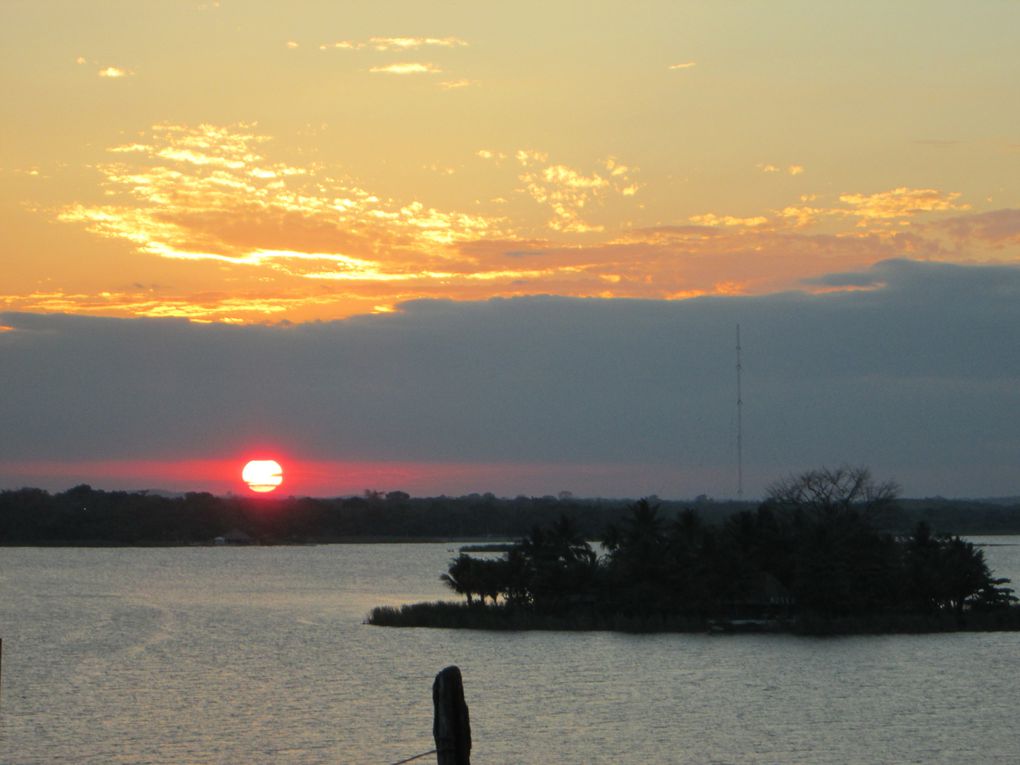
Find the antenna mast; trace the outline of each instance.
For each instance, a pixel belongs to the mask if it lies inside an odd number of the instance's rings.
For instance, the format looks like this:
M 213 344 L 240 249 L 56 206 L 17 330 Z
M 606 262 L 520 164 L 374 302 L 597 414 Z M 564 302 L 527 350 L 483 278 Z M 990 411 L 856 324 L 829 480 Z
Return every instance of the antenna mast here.
M 737 464 L 738 480 L 737 495 L 738 499 L 742 499 L 743 495 L 742 452 L 742 374 L 741 353 L 740 326 L 738 322 L 736 329 L 736 363 L 737 385 Z

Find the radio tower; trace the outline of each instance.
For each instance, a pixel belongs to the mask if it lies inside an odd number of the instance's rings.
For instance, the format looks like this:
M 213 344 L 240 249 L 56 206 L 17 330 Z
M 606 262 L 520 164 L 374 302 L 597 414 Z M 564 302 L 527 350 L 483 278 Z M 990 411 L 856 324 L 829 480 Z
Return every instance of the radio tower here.
M 737 461 L 738 482 L 737 493 L 738 500 L 743 498 L 742 455 L 742 399 L 741 378 L 742 374 L 741 355 L 740 326 L 738 322 L 736 329 L 736 363 L 737 385 Z

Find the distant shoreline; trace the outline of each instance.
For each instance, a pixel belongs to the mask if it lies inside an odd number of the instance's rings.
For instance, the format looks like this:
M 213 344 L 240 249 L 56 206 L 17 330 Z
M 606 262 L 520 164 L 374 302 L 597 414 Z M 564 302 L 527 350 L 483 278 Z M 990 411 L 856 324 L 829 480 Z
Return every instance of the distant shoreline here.
M 170 547 L 214 544 L 217 537 L 225 537 L 227 542 L 271 545 L 433 543 L 486 544 L 523 538 L 534 528 L 566 515 L 586 539 L 600 539 L 604 529 L 625 519 L 630 501 L 553 496 L 501 498 L 486 493 L 455 497 L 412 497 L 403 492 L 328 499 L 285 497 L 264 498 L 220 497 L 201 492 L 169 497 L 141 492 L 105 491 L 82 485 L 57 494 L 34 488 L 0 491 L 0 546 L 79 547 Z M 1020 535 L 1020 506 L 962 500 L 902 500 L 884 509 L 876 530 L 895 535 L 909 533 L 922 521 L 935 532 L 959 535 Z M 653 500 L 667 518 L 692 509 L 710 526 L 720 528 L 740 513 L 757 509 L 759 502 L 699 498 L 691 501 Z
M 125 543 L 96 541 L 88 542 L 72 541 L 20 542 L 8 542 L 0 540 L 0 548 L 79 548 L 83 549 L 96 548 L 225 548 L 229 549 L 267 547 L 299 547 L 360 544 L 449 544 L 453 546 L 474 545 L 483 546 L 502 543 L 492 543 L 491 539 L 472 537 L 463 538 L 455 537 L 400 537 L 378 536 L 352 536 L 348 537 L 301 541 L 257 541 L 249 543 L 179 542 Z M 1020 537 L 1020 533 L 1013 535 Z
M 318 540 L 296 541 L 257 541 L 250 543 L 237 543 L 217 544 L 213 542 L 145 542 L 129 543 L 94 541 L 87 542 L 75 541 L 11 542 L 0 540 L 0 548 L 138 548 L 228 548 L 265 547 L 296 547 L 367 544 L 448 544 L 458 547 L 450 552 L 458 552 L 462 546 L 464 552 L 500 552 L 511 546 L 513 542 L 493 542 L 492 538 L 478 537 L 455 537 L 427 536 L 419 537 L 389 536 L 351 536 Z M 979 536 L 1016 538 L 1017 541 L 1000 545 L 981 543 L 976 543 L 976 547 L 1007 546 L 1020 546 L 1020 531 L 976 531 L 964 533 L 963 537 L 974 537 Z

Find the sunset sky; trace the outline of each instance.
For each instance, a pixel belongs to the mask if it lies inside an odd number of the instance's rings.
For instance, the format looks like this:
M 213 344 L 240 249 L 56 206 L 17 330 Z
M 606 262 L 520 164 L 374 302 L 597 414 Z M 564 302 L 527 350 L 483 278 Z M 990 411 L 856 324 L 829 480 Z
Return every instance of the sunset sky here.
M 1020 495 L 1020 3 L 1014 0 L 863 2 L 443 2 L 7 0 L 0 5 L 0 209 L 0 486 L 240 490 L 240 467 L 249 455 L 280 458 L 289 491 L 316 495 L 399 489 L 421 493 L 735 495 L 735 326 L 740 321 L 745 345 L 745 492 L 757 497 L 775 477 L 821 464 L 869 464 L 878 477 L 898 480 L 908 495 Z

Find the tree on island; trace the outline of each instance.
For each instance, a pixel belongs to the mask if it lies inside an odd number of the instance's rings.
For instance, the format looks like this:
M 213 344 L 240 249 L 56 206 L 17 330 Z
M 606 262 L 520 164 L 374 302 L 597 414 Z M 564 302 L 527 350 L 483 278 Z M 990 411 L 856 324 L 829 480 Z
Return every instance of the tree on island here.
M 458 557 L 452 560 L 447 572 L 440 576 L 440 580 L 457 593 L 465 595 L 468 605 L 473 605 L 474 596 L 478 596 L 482 605 L 488 597 L 494 606 L 501 594 L 508 600 L 513 592 L 510 561 L 502 559 L 483 559 L 475 558 L 463 552 Z
M 566 516 L 562 516 L 547 529 L 536 526 L 517 546 L 516 555 L 506 558 L 514 564 L 510 573 L 518 577 L 512 599 L 519 603 L 529 603 L 539 608 L 546 609 L 567 607 L 589 597 L 595 588 L 598 563 L 597 554 L 580 532 L 575 522 Z
M 466 596 L 468 605 L 472 605 L 474 596 L 478 591 L 478 583 L 474 574 L 475 566 L 479 561 L 466 554 L 462 553 L 452 561 L 446 573 L 440 575 L 440 580 L 457 593 Z
M 894 481 L 876 482 L 867 467 L 842 466 L 834 469 L 826 468 L 815 469 L 777 480 L 768 487 L 765 503 L 772 506 L 789 509 L 796 508 L 824 513 L 855 510 L 868 514 L 891 507 L 897 501 L 900 491 L 899 485 Z
M 917 608 L 929 611 L 952 611 L 962 621 L 966 608 L 993 609 L 1015 600 L 1012 596 L 1013 590 L 1005 586 L 1010 580 L 993 577 L 985 561 L 983 552 L 971 543 L 949 535 L 933 535 L 926 523 L 920 523 L 911 538 L 906 539 L 907 597 Z

